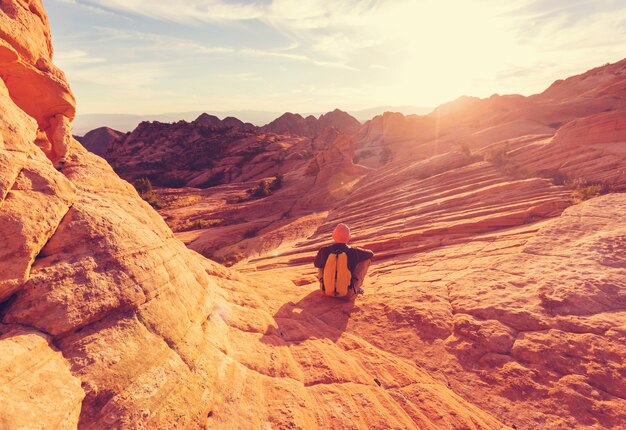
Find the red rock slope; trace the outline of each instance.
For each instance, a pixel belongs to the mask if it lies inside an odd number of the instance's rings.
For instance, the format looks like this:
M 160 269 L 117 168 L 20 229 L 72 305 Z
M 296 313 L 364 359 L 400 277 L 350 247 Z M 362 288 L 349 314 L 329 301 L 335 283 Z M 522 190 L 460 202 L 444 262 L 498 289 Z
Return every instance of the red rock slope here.
M 177 240 L 158 214 L 142 201 L 132 187 L 119 179 L 102 159 L 85 151 L 71 136 L 69 124 L 74 112 L 73 98 L 61 74 L 50 64 L 52 54 L 46 17 L 40 1 L 13 0 L 0 3 L 0 97 L 3 108 L 0 112 L 0 332 L 0 427 L 5 428 L 316 428 L 502 428 L 499 421 L 462 398 L 411 361 L 393 355 L 306 312 L 275 312 L 265 297 L 288 287 L 276 279 L 269 283 L 246 278 L 198 256 Z

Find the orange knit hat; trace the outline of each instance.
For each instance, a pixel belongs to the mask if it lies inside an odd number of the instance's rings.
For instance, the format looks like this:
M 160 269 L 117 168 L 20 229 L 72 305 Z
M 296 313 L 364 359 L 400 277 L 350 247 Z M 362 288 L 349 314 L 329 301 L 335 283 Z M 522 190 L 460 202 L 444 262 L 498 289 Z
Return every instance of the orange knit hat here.
M 336 241 L 334 242 L 343 243 L 348 243 L 351 237 L 350 234 L 350 230 L 348 226 L 346 224 L 340 223 L 335 228 L 332 234 L 332 238 Z

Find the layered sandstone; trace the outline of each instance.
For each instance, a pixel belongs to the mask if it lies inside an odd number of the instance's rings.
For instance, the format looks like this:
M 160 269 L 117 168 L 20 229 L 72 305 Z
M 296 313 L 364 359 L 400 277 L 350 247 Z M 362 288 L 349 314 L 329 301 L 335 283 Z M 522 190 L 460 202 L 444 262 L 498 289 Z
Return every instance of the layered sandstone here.
M 451 182 L 443 173 L 412 183 L 400 183 L 395 193 L 387 193 L 389 184 L 381 183 L 378 193 L 354 197 L 354 202 L 331 212 L 317 232 L 308 239 L 279 254 L 251 260 L 240 269 L 253 271 L 266 279 L 289 277 L 305 291 L 284 290 L 274 307 L 290 299 L 332 326 L 339 326 L 383 350 L 428 369 L 438 379 L 510 425 L 519 428 L 617 428 L 626 421 L 622 382 L 626 352 L 623 333 L 626 320 L 625 272 L 620 250 L 626 245 L 622 216 L 626 203 L 623 193 L 603 196 L 563 210 L 567 203 L 567 194 L 548 182 L 533 183 L 527 180 L 505 186 L 493 185 L 494 178 L 473 167 L 475 179 L 471 185 Z M 366 294 L 347 310 L 318 299 L 310 259 L 316 248 L 328 240 L 332 227 L 339 219 L 352 225 L 356 244 L 379 251 L 365 285 Z

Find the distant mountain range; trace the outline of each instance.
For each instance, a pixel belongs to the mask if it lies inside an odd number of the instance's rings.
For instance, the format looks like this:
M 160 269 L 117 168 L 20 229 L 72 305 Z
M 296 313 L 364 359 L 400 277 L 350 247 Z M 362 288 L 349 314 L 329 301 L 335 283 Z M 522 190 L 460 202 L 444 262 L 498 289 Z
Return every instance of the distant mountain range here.
M 131 114 L 78 114 L 73 123 L 74 134 L 81 136 L 92 130 L 102 127 L 107 127 L 124 132 L 132 131 L 142 121 L 175 122 L 181 120 L 192 121 L 206 111 L 187 111 L 170 113 L 137 115 Z M 209 111 L 220 118 L 233 117 L 258 126 L 262 126 L 267 124 L 281 116 L 283 112 L 248 110 L 240 110 L 236 111 Z M 407 106 L 382 106 L 356 111 L 347 112 L 359 121 L 364 122 L 387 111 L 399 112 L 405 115 L 416 114 L 426 114 L 432 111 L 432 107 Z M 317 112 L 313 113 L 302 113 L 303 118 L 312 115 L 317 117 L 325 112 Z

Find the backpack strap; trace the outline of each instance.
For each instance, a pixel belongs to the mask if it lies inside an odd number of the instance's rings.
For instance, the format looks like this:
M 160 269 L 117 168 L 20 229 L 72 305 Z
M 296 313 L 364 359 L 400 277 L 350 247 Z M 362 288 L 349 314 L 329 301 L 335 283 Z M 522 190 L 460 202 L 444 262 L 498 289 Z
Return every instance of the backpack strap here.
M 337 287 L 337 281 L 338 277 L 339 265 L 337 264 L 335 266 L 335 270 L 334 289 L 334 295 L 335 297 L 338 296 Z M 337 250 L 333 252 L 336 256 L 337 263 L 338 263 L 338 257 L 339 255 L 342 251 Z

